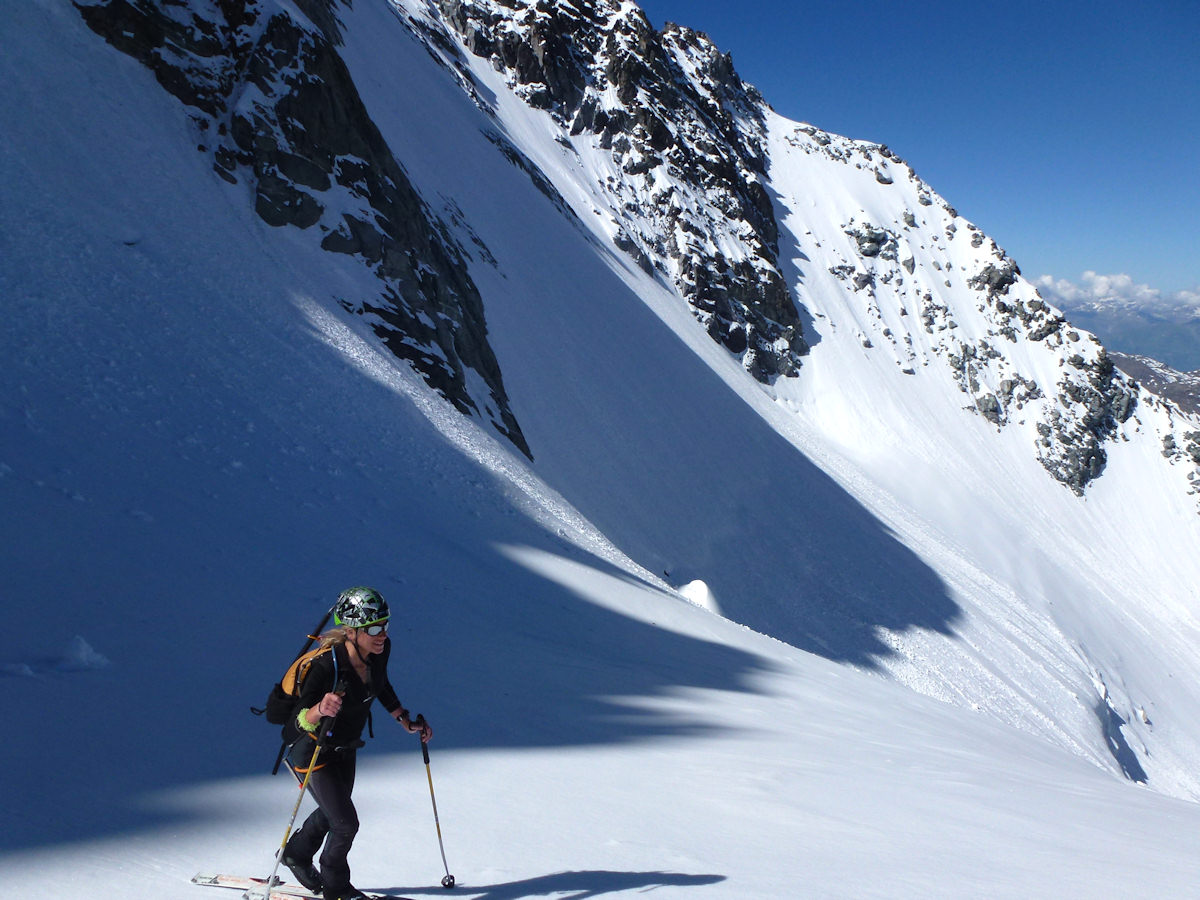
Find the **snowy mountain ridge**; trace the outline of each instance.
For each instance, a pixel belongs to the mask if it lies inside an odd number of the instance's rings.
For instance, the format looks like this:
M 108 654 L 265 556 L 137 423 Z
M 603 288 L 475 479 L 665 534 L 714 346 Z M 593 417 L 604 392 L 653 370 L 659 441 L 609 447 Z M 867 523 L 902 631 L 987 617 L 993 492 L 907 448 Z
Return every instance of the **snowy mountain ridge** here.
M 674 25 L 657 34 L 636 4 L 616 2 L 505 5 L 491 2 L 449 0 L 435 5 L 440 14 L 422 20 L 432 33 L 451 25 L 465 50 L 502 70 L 514 94 L 533 108 L 546 110 L 561 131 L 555 137 L 565 155 L 563 164 L 582 170 L 575 190 L 584 192 L 582 215 L 600 215 L 604 235 L 648 271 L 660 273 L 674 285 L 712 337 L 741 358 L 746 369 L 762 382 L 794 374 L 806 349 L 797 309 L 777 263 L 778 231 L 762 176 L 765 166 L 762 99 L 740 81 L 729 60 L 702 34 Z M 451 55 L 446 62 L 464 72 L 464 59 Z M 433 43 L 446 47 L 446 36 Z
M 1053 477 L 1079 494 L 1105 470 L 1108 446 L 1137 407 L 1137 395 L 1092 336 L 1068 327 L 1062 315 L 1044 302 L 1002 250 L 941 199 L 889 150 L 797 125 L 779 150 L 767 151 L 768 106 L 703 34 L 672 25 L 657 34 L 635 4 L 620 2 L 540 3 L 449 0 L 401 14 L 468 87 L 473 79 L 444 29 L 452 25 L 463 48 L 503 72 L 516 97 L 553 117 L 561 159 L 525 167 L 545 191 L 548 167 L 582 170 L 552 191 L 577 197 L 571 205 L 583 221 L 601 216 L 601 234 L 648 270 L 663 273 L 712 336 L 762 382 L 795 374 L 813 336 L 804 336 L 805 284 L 794 294 L 781 270 L 779 224 L 767 188 L 779 195 L 767 172 L 796 150 L 871 174 L 880 191 L 909 194 L 886 223 L 848 203 L 837 228 L 854 243 L 842 247 L 825 269 L 863 299 L 861 313 L 882 323 L 881 303 L 901 318 L 892 325 L 862 331 L 863 346 L 888 343 L 904 374 L 915 374 L 914 328 L 936 336 L 930 346 L 975 410 L 999 428 L 1019 419 L 1040 462 Z M 385 284 L 381 297 L 343 299 L 348 308 L 371 315 L 381 336 L 463 412 L 486 414 L 524 453 L 530 451 L 508 406 L 500 369 L 487 342 L 483 310 L 464 261 L 467 243 L 447 243 L 447 225 L 416 196 L 375 128 L 334 48 L 340 40 L 336 1 L 304 3 L 299 21 L 282 8 L 258 2 L 229 13 L 220 4 L 185 28 L 174 5 L 142 4 L 132 18 L 127 4 L 88 0 L 80 9 L 93 27 L 158 70 L 160 81 L 192 107 L 202 136 L 215 131 L 214 171 L 233 182 L 238 167 L 252 168 L 258 214 L 273 225 L 320 226 L 322 248 L 360 258 Z M 1200 452 L 1194 429 L 1169 421 L 1161 439 L 1183 450 L 1172 461 Z M 1018 363 L 1005 344 L 1044 344 L 1047 363 Z M 314 196 L 330 197 L 334 181 L 359 200 L 327 212 Z M 968 302 L 980 307 L 978 327 L 964 327 Z M 190 52 L 178 63 L 180 34 L 192 36 Z M 467 371 L 483 378 L 484 390 L 469 390 Z M 951 254 L 961 226 L 970 247 Z M 321 116 L 336 121 L 336 132 L 320 126 Z
M 594 111 L 602 102 L 599 137 L 583 150 L 612 149 L 614 161 L 627 176 L 643 175 L 659 186 L 646 205 L 651 211 L 668 206 L 668 222 L 645 220 L 636 228 L 639 260 L 658 234 L 721 234 L 712 217 L 744 228 L 748 204 L 729 204 L 713 196 L 712 177 L 696 177 L 680 159 L 697 143 L 695 132 L 672 127 L 679 119 L 662 113 L 662 96 L 671 94 L 668 86 L 686 85 L 702 110 L 732 110 L 718 134 L 743 162 L 741 183 L 757 187 L 756 170 L 762 170 L 764 105 L 761 96 L 740 84 L 730 62 L 700 34 L 668 26 L 662 37 L 662 51 L 657 52 L 644 17 L 632 6 L 597 4 L 591 27 L 612 37 L 625 33 L 653 61 L 663 58 L 676 62 L 669 78 L 626 62 L 635 57 L 627 45 L 596 50 L 594 38 L 587 54 L 553 44 L 578 27 L 578 6 L 567 5 L 569 26 L 555 19 L 557 8 L 526 8 L 511 21 L 493 7 L 454 3 L 444 7 L 470 50 L 504 67 L 515 90 L 534 107 L 548 108 L 573 136 L 598 127 Z M 1010 406 L 1018 410 L 1043 394 L 1037 382 L 1008 367 L 991 364 L 1003 354 L 988 341 L 1002 335 L 1015 344 L 1018 333 L 1063 348 L 1063 318 L 1035 294 L 1010 306 L 1002 299 L 1020 276 L 1015 264 L 989 239 L 968 223 L 972 248 L 979 249 L 987 239 L 992 256 L 976 260 L 967 284 L 983 293 L 998 313 L 975 343 L 945 340 L 940 349 L 977 410 L 997 425 L 1008 424 Z M 1104 443 L 1128 417 L 1136 401 L 1103 353 L 1075 353 L 1059 355 L 1077 372 L 1054 386 L 1065 412 L 1052 408 L 1036 426 L 1038 457 L 1055 477 L 1078 492 L 1104 469 Z M 898 242 L 893 232 L 851 219 L 844 230 L 857 241 L 859 265 L 843 262 L 829 270 L 858 290 L 875 289 L 875 277 L 902 287 L 905 278 L 898 268 L 877 274 L 878 262 L 897 262 Z M 808 129 L 807 133 L 828 158 L 851 165 L 872 167 L 878 184 L 893 184 L 892 163 L 916 183 L 919 208 L 935 205 L 933 192 L 887 150 Z M 927 289 L 907 302 L 918 306 L 925 330 L 955 328 L 945 306 Z M 698 316 L 733 353 L 746 353 L 740 329 L 713 331 L 709 303 L 692 301 Z M 680 204 L 709 211 L 709 220 L 687 227 L 669 219 Z M 644 207 L 619 200 L 627 181 L 606 180 L 619 188 L 606 213 L 625 216 Z M 663 269 L 682 254 L 678 243 L 652 254 Z M 727 267 L 723 255 L 709 247 L 702 266 L 722 273 Z M 955 238 L 957 213 L 937 197 L 951 220 L 943 224 L 946 242 Z M 499 21 L 507 28 L 502 52 L 488 32 Z M 674 280 L 686 298 L 695 285 L 677 271 Z M 630 135 L 613 146 L 612 132 L 633 121 Z M 902 228 L 907 232 L 918 226 L 912 209 L 903 211 Z M 748 369 L 761 375 L 756 351 L 742 358 Z M 769 258 L 760 245 L 743 250 L 743 258 Z M 591 60 L 591 68 L 569 69 L 565 61 Z M 915 251 L 900 262 L 914 276 Z M 932 287 L 953 287 L 952 281 L 926 278 Z M 1073 344 L 1081 340 L 1078 330 L 1068 329 L 1064 337 Z M 628 235 L 620 229 L 613 240 L 627 248 Z M 776 228 L 769 227 L 766 246 L 774 249 Z M 793 336 L 798 323 L 788 316 Z
M 669 276 L 702 323 L 761 380 L 794 373 L 807 347 L 800 324 L 805 297 L 794 297 L 779 272 L 779 229 L 763 188 L 775 191 L 766 170 L 780 154 L 768 154 L 765 126 L 770 109 L 757 91 L 741 82 L 731 63 L 703 34 L 669 24 L 657 35 L 635 4 L 612 2 L 504 5 L 453 0 L 438 6 L 467 49 L 505 73 L 509 87 L 532 107 L 547 110 L 562 130 L 554 139 L 583 159 L 601 158 L 583 167 L 593 180 L 590 213 L 612 219 L 608 234 L 616 245 Z M 841 224 L 856 246 L 828 271 L 863 296 L 868 313 L 877 318 L 878 293 L 891 292 L 902 317 L 911 306 L 927 333 L 958 329 L 952 309 L 964 303 L 963 281 L 984 299 L 986 326 L 967 340 L 961 332 L 942 336 L 936 348 L 978 413 L 1002 427 L 1029 403 L 1047 398 L 1041 409 L 1021 416 L 1034 422 L 1030 437 L 1040 461 L 1055 478 L 1078 492 L 1103 471 L 1107 444 L 1136 407 L 1136 388 L 1125 383 L 1095 339 L 1067 327 L 1062 314 L 1045 303 L 997 244 L 964 220 L 887 148 L 799 126 L 788 143 L 837 163 L 870 171 L 879 186 L 893 185 L 897 177 L 913 184 L 917 200 L 884 227 L 862 210 Z M 1046 342 L 1065 371 L 1043 386 L 1005 357 L 1000 340 Z M 879 333 L 903 359 L 902 370 L 912 373 L 911 324 Z M 945 253 L 963 227 L 974 253 L 952 263 Z M 747 298 L 745 279 L 758 282 L 757 295 Z M 935 205 L 946 215 L 928 215 Z M 753 271 L 737 274 L 748 261 Z
M 32 0 L 6 16 L 0 186 L 0 294 L 6 301 L 0 417 L 5 602 L 16 622 L 42 597 L 54 608 L 0 656 L 16 720 L 1 789 L 20 828 L 5 833 L 0 870 L 17 895 L 77 897 L 85 884 L 139 900 L 196 896 L 195 869 L 266 870 L 295 790 L 267 776 L 276 738 L 246 713 L 340 588 L 370 582 L 396 605 L 392 675 L 406 704 L 434 722 L 438 800 L 461 893 L 495 899 L 561 893 L 790 897 L 899 896 L 1186 896 L 1200 875 L 1193 851 L 1200 767 L 1195 419 L 1111 369 L 1107 352 L 1036 295 L 1015 264 L 886 149 L 778 117 L 703 37 L 681 28 L 652 32 L 633 3 L 193 2 Z M 355 883 L 416 896 L 440 878 L 423 775 L 406 738 L 381 732 L 361 756 Z

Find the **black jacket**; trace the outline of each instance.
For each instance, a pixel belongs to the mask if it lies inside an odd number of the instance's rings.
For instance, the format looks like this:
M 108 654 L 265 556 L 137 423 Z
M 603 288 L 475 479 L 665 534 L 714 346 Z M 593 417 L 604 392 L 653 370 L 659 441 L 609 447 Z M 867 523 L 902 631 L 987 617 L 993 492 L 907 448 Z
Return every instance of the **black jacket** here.
M 366 683 L 357 675 L 344 644 L 334 645 L 333 652 L 318 655 L 309 667 L 302 684 L 296 712 L 316 706 L 325 694 L 331 692 L 342 692 L 343 704 L 334 722 L 332 733 L 325 740 L 325 746 L 332 748 L 350 748 L 358 745 L 367 722 L 371 702 L 377 698 L 389 715 L 402 706 L 387 676 L 387 662 L 390 655 L 391 642 L 388 638 L 382 651 L 367 658 L 368 676 Z M 290 744 L 303 734 L 294 716 L 284 725 L 284 739 Z

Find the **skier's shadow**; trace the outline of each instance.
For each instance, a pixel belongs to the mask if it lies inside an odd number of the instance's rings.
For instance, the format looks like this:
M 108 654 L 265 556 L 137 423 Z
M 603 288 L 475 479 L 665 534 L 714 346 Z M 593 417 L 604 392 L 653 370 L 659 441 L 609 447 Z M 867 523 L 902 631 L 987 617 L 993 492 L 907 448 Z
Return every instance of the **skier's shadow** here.
M 725 880 L 725 875 L 693 875 L 664 872 L 568 871 L 503 884 L 474 886 L 458 885 L 464 892 L 470 893 L 475 900 L 519 900 L 531 897 L 563 895 L 563 900 L 584 900 L 604 894 L 635 890 L 647 890 L 662 886 L 698 886 L 715 884 Z M 388 893 L 407 894 L 420 893 L 424 889 L 394 888 Z

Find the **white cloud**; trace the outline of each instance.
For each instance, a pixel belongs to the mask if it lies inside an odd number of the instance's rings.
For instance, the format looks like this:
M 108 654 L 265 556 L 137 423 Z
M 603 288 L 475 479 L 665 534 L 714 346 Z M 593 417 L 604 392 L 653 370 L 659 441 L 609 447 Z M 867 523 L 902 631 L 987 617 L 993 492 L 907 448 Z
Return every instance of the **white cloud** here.
M 1035 280 L 1035 285 L 1046 300 L 1066 311 L 1084 309 L 1096 311 L 1136 310 L 1181 317 L 1200 317 L 1200 288 L 1166 293 L 1145 284 L 1136 284 L 1128 274 L 1100 275 L 1093 271 L 1086 271 L 1077 282 L 1046 275 Z

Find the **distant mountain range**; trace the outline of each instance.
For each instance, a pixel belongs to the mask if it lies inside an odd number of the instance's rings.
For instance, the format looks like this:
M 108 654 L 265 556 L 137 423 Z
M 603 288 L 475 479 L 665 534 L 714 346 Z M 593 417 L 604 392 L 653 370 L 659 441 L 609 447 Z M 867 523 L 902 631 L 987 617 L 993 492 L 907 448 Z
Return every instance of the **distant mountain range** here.
M 1100 276 L 1086 272 L 1080 284 L 1043 276 L 1035 282 L 1039 291 L 1046 300 L 1061 309 L 1073 323 L 1100 336 L 1108 348 L 1128 355 L 1151 357 L 1180 372 L 1200 371 L 1200 297 L 1193 290 L 1166 295 L 1145 285 L 1134 285 L 1128 276 Z
M 1141 383 L 1146 389 L 1170 400 L 1186 411 L 1200 415 L 1200 370 L 1181 372 L 1151 357 L 1130 355 L 1115 352 L 1111 354 L 1118 368 Z

